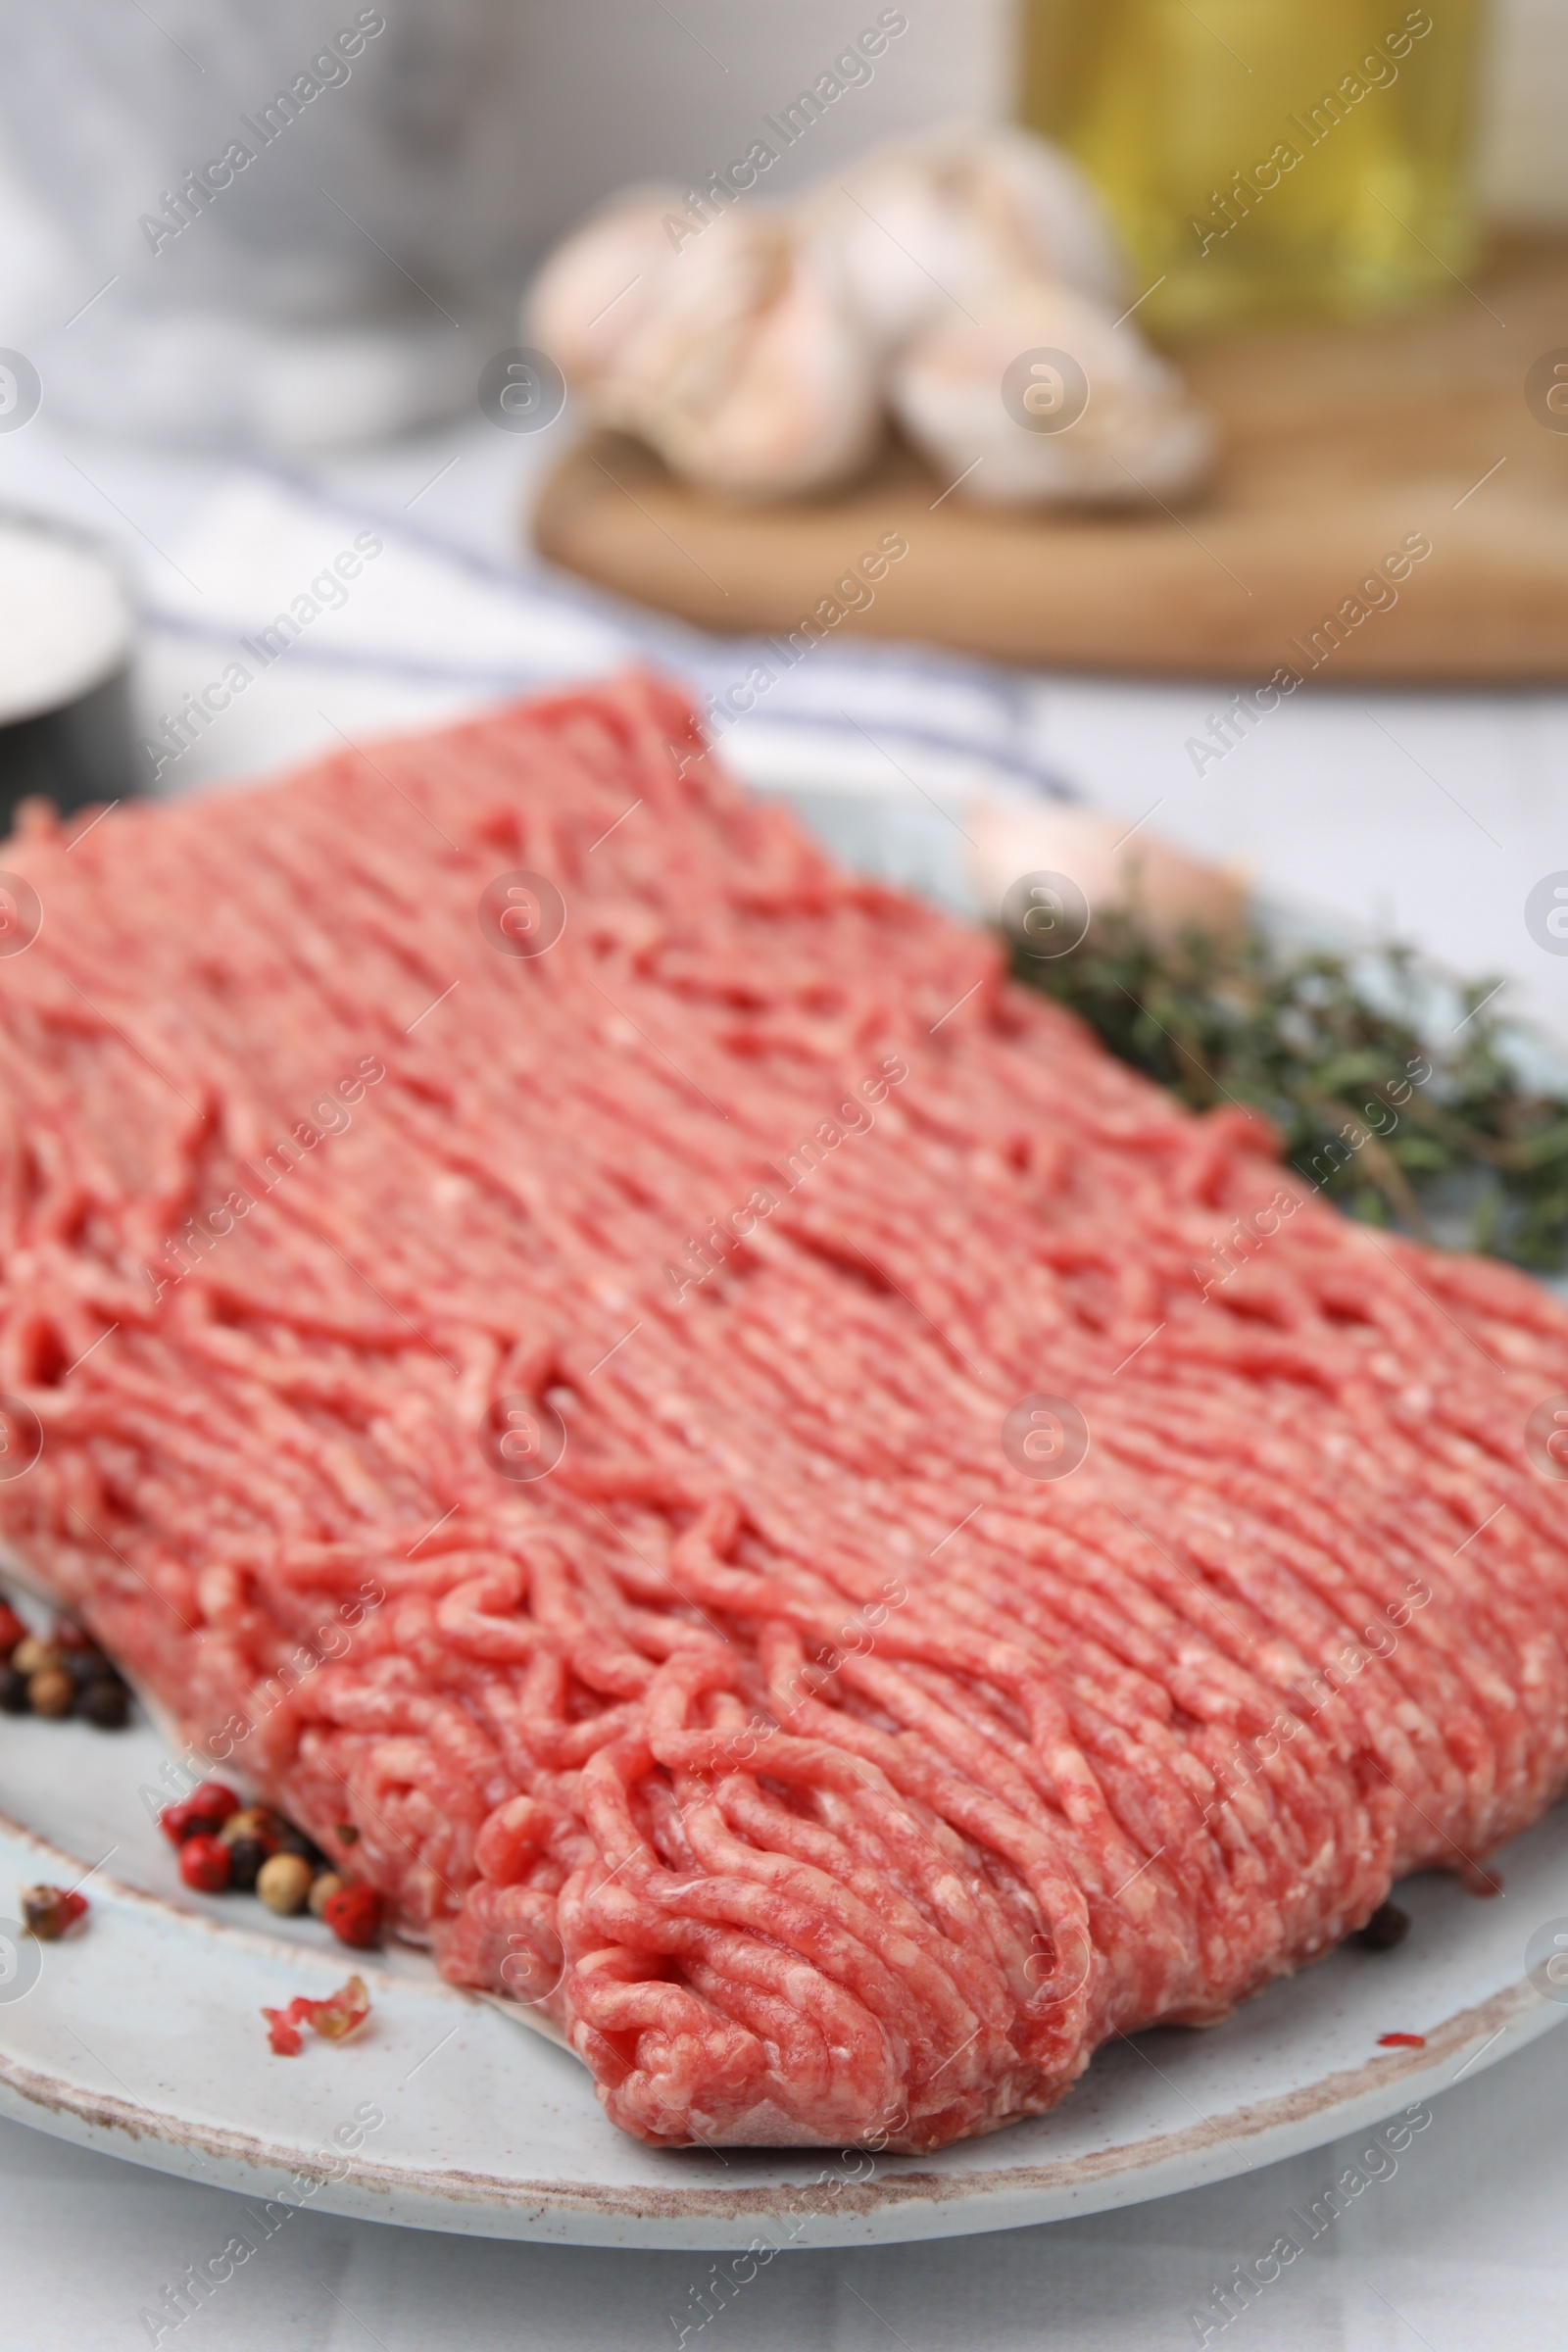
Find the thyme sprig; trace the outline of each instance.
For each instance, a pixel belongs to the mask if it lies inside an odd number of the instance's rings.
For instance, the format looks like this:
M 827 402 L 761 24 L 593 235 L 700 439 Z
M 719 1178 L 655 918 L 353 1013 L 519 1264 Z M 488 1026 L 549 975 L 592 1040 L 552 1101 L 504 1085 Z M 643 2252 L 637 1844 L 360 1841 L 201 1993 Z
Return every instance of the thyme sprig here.
M 1493 1011 L 1496 975 L 1458 985 L 1445 980 L 1406 946 L 1348 952 L 1295 944 L 1252 925 L 1228 939 L 1190 935 L 1177 947 L 1158 939 L 1135 911 L 1098 915 L 1086 941 L 1065 956 L 1043 961 L 1014 944 L 1015 975 L 1079 1013 L 1109 1050 L 1200 1110 L 1229 1100 L 1265 1112 L 1280 1131 L 1287 1159 L 1351 1214 L 1549 1273 L 1568 1265 L 1568 1093 L 1535 1071 L 1529 1034 Z

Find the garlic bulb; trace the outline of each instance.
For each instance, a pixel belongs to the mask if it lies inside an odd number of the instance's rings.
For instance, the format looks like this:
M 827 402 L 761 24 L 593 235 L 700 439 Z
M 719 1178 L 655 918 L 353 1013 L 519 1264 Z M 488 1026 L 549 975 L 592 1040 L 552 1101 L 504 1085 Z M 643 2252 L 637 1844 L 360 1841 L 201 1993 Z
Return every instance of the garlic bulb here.
M 801 235 L 810 246 L 830 248 L 841 265 L 856 311 L 882 351 L 893 352 L 956 309 L 972 308 L 1000 284 L 1029 273 L 1056 279 L 1120 308 L 1125 300 L 1121 260 L 1097 201 L 1074 166 L 1056 151 L 1020 132 L 993 131 L 976 134 L 946 134 L 883 150 L 823 190 L 803 208 Z
M 583 389 L 597 419 L 642 436 L 684 477 L 729 495 L 778 498 L 817 490 L 845 480 L 863 467 L 881 432 L 880 397 L 871 345 L 856 321 L 830 256 L 799 250 L 781 218 L 761 211 L 725 214 L 671 259 L 658 301 L 629 319 L 612 352 L 599 354 Z M 604 271 L 583 271 L 583 291 L 597 291 Z M 533 312 L 542 338 L 548 332 L 546 309 Z
M 1054 278 L 1120 313 L 1129 298 L 1125 260 L 1102 205 L 1087 179 L 1061 150 L 1018 129 L 990 130 L 979 144 L 976 206 L 997 224 L 998 237 L 1017 238 L 1028 272 Z
M 1118 503 L 1188 493 L 1206 475 L 1218 441 L 1212 419 L 1188 404 L 1179 374 L 1148 348 L 1129 319 L 1115 324 L 1104 310 L 1063 284 L 1027 276 L 1003 282 L 977 297 L 967 314 L 953 307 L 892 363 L 886 389 L 899 423 L 948 482 L 963 476 L 960 495 L 986 503 L 1080 500 Z
M 827 273 L 780 235 L 767 258 L 766 271 L 745 319 L 714 328 L 706 342 L 694 342 L 675 368 L 663 396 L 644 413 L 644 428 L 676 469 L 735 495 L 784 496 L 825 489 L 860 473 L 883 435 L 883 417 L 873 351 Z

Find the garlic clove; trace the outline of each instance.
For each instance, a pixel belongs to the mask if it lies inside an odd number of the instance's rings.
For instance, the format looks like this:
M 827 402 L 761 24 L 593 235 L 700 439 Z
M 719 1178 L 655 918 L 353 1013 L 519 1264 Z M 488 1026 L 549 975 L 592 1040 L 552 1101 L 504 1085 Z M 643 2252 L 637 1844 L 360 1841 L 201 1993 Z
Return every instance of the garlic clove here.
M 840 483 L 861 470 L 879 440 L 883 418 L 871 341 L 855 319 L 831 257 L 798 250 L 783 219 L 759 212 L 724 216 L 681 256 L 682 270 L 667 281 L 663 306 L 632 331 L 590 394 L 590 406 L 601 420 L 642 435 L 683 478 L 728 495 L 760 498 L 800 495 Z
M 1130 322 L 1115 323 L 1102 308 L 1070 288 L 1036 278 L 1016 278 L 978 296 L 972 316 L 949 314 L 893 362 L 887 394 L 897 419 L 946 481 L 966 474 L 960 495 L 986 503 L 1134 502 L 1149 494 L 1163 498 L 1190 493 L 1207 476 L 1218 445 L 1213 419 L 1188 403 L 1179 374 L 1150 350 Z M 1008 375 L 1037 352 L 1065 354 L 1070 367 L 1052 375 L 1051 363 L 1041 363 L 1042 383 L 1023 389 L 1041 391 L 1040 425 L 1023 420 L 1019 384 Z M 1051 398 L 1064 405 L 1060 426 L 1050 423 Z
M 1095 916 L 1133 906 L 1153 938 L 1173 946 L 1195 931 L 1217 937 L 1233 936 L 1246 917 L 1247 886 L 1242 872 L 1201 861 L 1142 825 L 1129 835 L 1129 820 L 1079 804 L 1006 799 L 987 793 L 975 796 L 966 810 L 965 829 L 971 841 L 970 877 L 986 913 L 999 918 L 1009 891 L 1024 875 L 1043 874 L 1067 877 L 1088 904 L 1092 939 Z
M 574 230 L 545 263 L 523 304 L 522 334 L 549 353 L 576 391 L 587 390 L 613 367 L 625 343 L 664 304 L 678 277 L 681 254 L 667 223 L 685 213 L 683 201 L 673 190 L 652 186 L 627 190 Z

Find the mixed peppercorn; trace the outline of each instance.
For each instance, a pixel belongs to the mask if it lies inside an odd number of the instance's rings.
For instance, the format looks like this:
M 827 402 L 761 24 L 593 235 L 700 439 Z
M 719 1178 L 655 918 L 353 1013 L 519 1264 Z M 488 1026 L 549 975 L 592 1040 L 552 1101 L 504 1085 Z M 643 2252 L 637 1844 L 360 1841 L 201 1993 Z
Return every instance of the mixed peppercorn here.
M 0 1602 L 0 1711 L 15 1715 L 29 1713 L 48 1719 L 80 1718 L 103 1730 L 122 1730 L 129 1720 L 130 1691 L 117 1668 L 82 1630 L 67 1620 L 58 1621 L 48 1639 L 33 1634 L 10 1606 Z
M 283 1917 L 309 1909 L 340 1941 L 355 1948 L 368 1948 L 380 1940 L 382 1901 L 374 1887 L 346 1881 L 312 1840 L 268 1805 L 244 1805 L 227 1785 L 209 1781 L 162 1811 L 159 1824 L 178 1852 L 180 1876 L 197 1892 L 255 1891 L 271 1912 Z
M 253 1892 L 279 1917 L 310 1910 L 344 1943 L 363 1950 L 380 1940 L 383 1903 L 375 1888 L 346 1880 L 312 1840 L 269 1805 L 247 1805 L 224 1784 L 210 1781 L 163 1810 L 159 1823 L 178 1852 L 180 1875 L 186 1886 L 201 1893 Z M 60 1720 L 74 1716 L 107 1731 L 124 1728 L 129 1718 L 132 1694 L 115 1665 L 80 1627 L 59 1618 L 47 1638 L 33 1633 L 16 1611 L 0 1600 L 0 1712 Z M 57 1936 L 86 1908 L 84 1898 L 73 1898 L 69 1917 L 41 1902 L 35 1934 L 47 1939 Z M 358 1832 L 348 1823 L 336 1825 L 336 1836 L 344 1846 L 357 1842 Z

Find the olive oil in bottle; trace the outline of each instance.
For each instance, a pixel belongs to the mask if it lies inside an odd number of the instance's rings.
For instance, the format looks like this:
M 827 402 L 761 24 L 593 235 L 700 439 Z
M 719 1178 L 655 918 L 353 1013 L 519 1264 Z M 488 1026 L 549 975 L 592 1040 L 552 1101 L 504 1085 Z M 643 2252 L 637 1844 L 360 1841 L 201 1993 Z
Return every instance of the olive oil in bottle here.
M 1476 237 L 1470 168 L 1478 0 L 1026 0 L 1023 109 L 1028 123 L 1062 142 L 1101 191 L 1149 293 L 1142 318 L 1178 329 L 1291 310 L 1362 315 L 1402 307 L 1451 287 L 1473 266 Z

